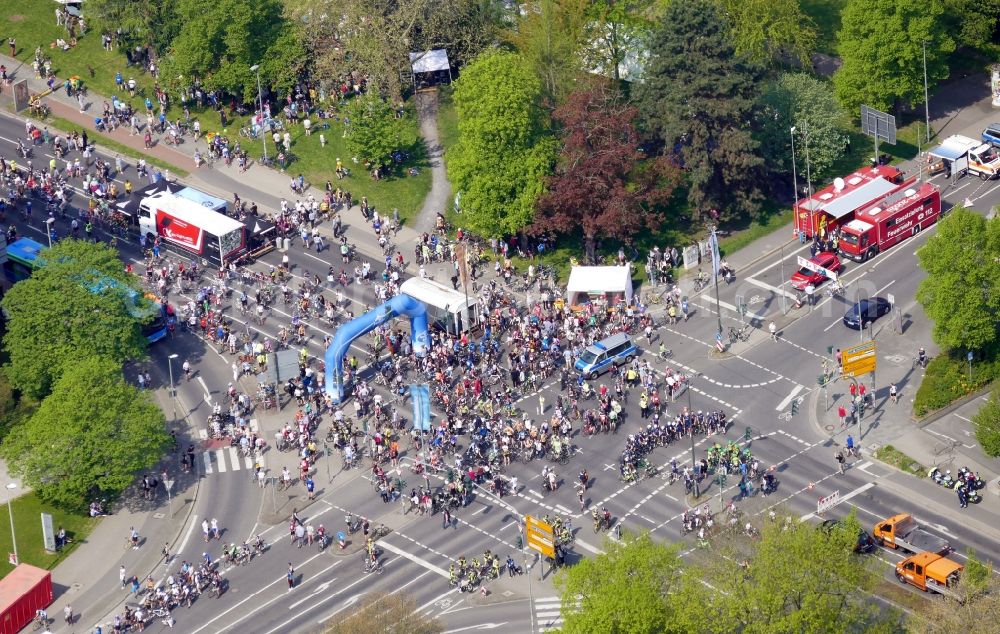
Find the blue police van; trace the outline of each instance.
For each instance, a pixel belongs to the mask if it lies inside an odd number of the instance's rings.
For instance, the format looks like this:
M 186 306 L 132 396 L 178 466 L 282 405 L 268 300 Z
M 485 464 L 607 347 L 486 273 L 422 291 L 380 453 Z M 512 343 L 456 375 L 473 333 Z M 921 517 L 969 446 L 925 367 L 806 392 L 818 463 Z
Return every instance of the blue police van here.
M 594 379 L 615 366 L 630 362 L 638 354 L 638 350 L 627 333 L 618 333 L 587 347 L 575 362 L 575 370 L 587 378 Z

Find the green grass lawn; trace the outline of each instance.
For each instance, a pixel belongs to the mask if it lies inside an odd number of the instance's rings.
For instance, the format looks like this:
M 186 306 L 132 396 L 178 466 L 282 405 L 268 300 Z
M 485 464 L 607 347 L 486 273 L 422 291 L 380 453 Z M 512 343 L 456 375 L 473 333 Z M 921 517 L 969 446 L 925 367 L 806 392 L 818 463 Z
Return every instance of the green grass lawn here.
M 370 204 L 381 212 L 389 212 L 398 207 L 402 219 L 413 218 L 418 213 L 431 186 L 431 175 L 428 163 L 426 145 L 417 134 L 417 145 L 409 149 L 410 159 L 388 176 L 377 181 L 372 179 L 361 163 L 355 164 L 345 145 L 342 123 L 333 119 L 327 119 L 330 129 L 320 130 L 314 124 L 312 135 L 306 136 L 302 125 L 294 125 L 290 131 L 292 137 L 291 154 L 293 159 L 285 171 L 291 177 L 300 173 L 313 185 L 322 188 L 327 179 L 351 192 L 357 201 L 362 196 L 367 196 Z M 238 137 L 241 144 L 255 159 L 263 155 L 263 141 Z M 350 171 L 350 175 L 341 182 L 336 179 L 335 170 L 338 157 Z M 227 129 L 229 137 L 234 139 L 247 119 L 240 119 L 231 123 Z M 272 138 L 267 138 L 268 156 L 273 159 L 277 154 Z M 418 125 L 411 111 L 407 120 L 416 133 Z M 203 131 L 219 131 L 216 118 L 212 127 L 202 127 Z M 414 166 L 418 171 L 417 176 L 410 176 L 407 170 Z M 321 145 L 320 133 L 327 139 L 325 147 Z
M 100 33 L 90 30 L 82 36 L 78 36 L 78 46 L 68 51 L 48 48 L 58 37 L 67 38 L 67 31 L 61 26 L 55 26 L 55 3 L 43 1 L 24 2 L 20 0 L 0 0 L 0 37 L 4 43 L 3 53 L 8 54 L 7 40 L 14 36 L 17 41 L 17 58 L 26 65 L 19 76 L 26 77 L 32 73 L 31 65 L 36 47 L 41 46 L 44 55 L 51 59 L 53 71 L 61 80 L 76 74 L 94 91 L 109 96 L 117 91 L 114 80 L 116 72 L 121 72 L 126 80 L 131 76 L 135 78 L 143 94 L 152 94 L 153 79 L 146 73 L 140 73 L 138 68 L 127 68 L 124 54 L 117 49 L 110 52 L 104 50 L 101 45 Z M 132 100 L 137 106 L 142 102 L 138 96 Z M 86 19 L 86 6 L 83 15 Z
M 22 562 L 46 569 L 51 569 L 83 541 L 97 525 L 97 520 L 85 516 L 70 514 L 48 506 L 41 502 L 32 491 L 12 501 L 11 508 L 13 515 L 19 556 Z M 72 542 L 59 553 L 49 553 L 44 549 L 42 533 L 41 512 L 52 514 L 53 528 L 57 533 L 60 526 L 64 527 Z M 13 551 L 9 517 L 3 517 L 0 521 L 0 552 L 5 555 L 0 559 L 0 578 L 13 570 L 5 554 Z M 7 509 L 3 508 L 2 515 L 7 516 Z

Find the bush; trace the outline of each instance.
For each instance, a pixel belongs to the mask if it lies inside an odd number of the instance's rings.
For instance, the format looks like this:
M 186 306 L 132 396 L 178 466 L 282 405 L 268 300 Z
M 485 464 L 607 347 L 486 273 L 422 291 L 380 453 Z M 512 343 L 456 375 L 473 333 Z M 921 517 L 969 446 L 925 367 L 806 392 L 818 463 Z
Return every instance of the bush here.
M 1000 456 L 1000 381 L 994 385 L 991 396 L 987 402 L 973 418 L 977 440 L 986 454 L 992 457 Z
M 995 350 L 991 350 L 982 357 L 973 361 L 972 381 L 969 380 L 968 367 L 964 351 L 950 351 L 939 355 L 929 361 L 921 384 L 914 399 L 914 414 L 921 418 L 928 413 L 946 406 L 954 401 L 987 385 L 1000 376 L 1000 357 Z

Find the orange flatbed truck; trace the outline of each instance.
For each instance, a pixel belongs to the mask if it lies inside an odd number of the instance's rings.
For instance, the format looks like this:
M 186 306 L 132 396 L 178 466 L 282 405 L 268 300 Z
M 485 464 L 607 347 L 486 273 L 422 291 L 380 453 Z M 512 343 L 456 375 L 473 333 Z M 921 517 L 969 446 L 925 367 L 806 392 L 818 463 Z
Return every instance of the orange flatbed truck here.
M 908 583 L 926 592 L 930 591 L 958 598 L 953 589 L 957 584 L 961 573 L 964 568 L 962 564 L 936 553 L 930 552 L 922 552 L 905 559 L 896 564 L 896 577 L 902 583 Z
M 947 540 L 932 534 L 922 529 L 911 514 L 905 513 L 896 515 L 876 523 L 873 528 L 872 535 L 878 545 L 894 549 L 900 549 L 912 553 L 930 552 L 945 555 L 952 551 L 951 546 Z

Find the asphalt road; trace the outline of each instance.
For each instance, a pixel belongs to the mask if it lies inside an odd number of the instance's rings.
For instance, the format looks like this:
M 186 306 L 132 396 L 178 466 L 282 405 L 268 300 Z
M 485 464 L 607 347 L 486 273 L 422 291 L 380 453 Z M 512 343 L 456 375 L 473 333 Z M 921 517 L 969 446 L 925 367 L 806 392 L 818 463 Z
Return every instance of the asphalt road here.
M 526 576 L 498 583 L 492 597 L 461 595 L 447 586 L 447 566 L 461 555 L 471 558 L 489 548 L 503 557 L 517 552 L 518 516 L 556 514 L 574 520 L 577 557 L 600 552 L 604 538 L 591 530 L 588 511 L 582 511 L 571 486 L 577 472 L 586 467 L 592 476 L 586 507 L 607 507 L 624 529 L 649 531 L 663 540 L 679 540 L 679 514 L 694 504 L 712 503 L 717 509 L 737 495 L 733 478 L 721 493 L 716 486 L 698 500 L 686 499 L 682 486 L 657 477 L 626 485 L 618 478 L 617 461 L 627 435 L 642 425 L 634 395 L 626 407 L 623 427 L 618 434 L 574 439 L 577 451 L 570 464 L 558 470 L 563 484 L 557 492 L 543 495 L 539 481 L 542 464 L 513 465 L 506 471 L 523 485 L 500 503 L 483 494 L 457 514 L 458 526 L 443 530 L 440 517 L 404 516 L 399 504 L 383 505 L 360 471 L 339 472 L 339 458 L 332 458 L 333 483 L 324 482 L 323 464 L 317 477 L 324 489 L 305 517 L 339 531 L 345 509 L 383 522 L 394 531 L 384 540 L 384 574 L 367 576 L 361 573 L 361 555 L 352 543 L 345 552 L 290 547 L 285 525 L 263 526 L 259 520 L 271 501 L 249 482 L 246 461 L 234 460 L 229 449 L 200 445 L 197 466 L 202 488 L 181 542 L 180 557 L 195 561 L 204 549 L 199 527 L 202 519 L 217 517 L 234 541 L 259 533 L 274 545 L 259 561 L 227 571 L 228 591 L 219 599 L 204 598 L 176 616 L 186 632 L 262 632 L 307 631 L 343 611 L 370 591 L 405 591 L 413 596 L 424 613 L 441 617 L 453 631 L 502 628 L 509 631 L 538 631 L 558 624 L 548 584 L 531 593 Z M 671 415 L 689 403 L 694 410 L 723 409 L 733 422 L 726 438 L 741 438 L 747 425 L 753 428 L 752 452 L 765 466 L 774 465 L 780 487 L 775 494 L 738 503 L 753 514 L 777 513 L 809 518 L 816 510 L 817 499 L 839 491 L 842 503 L 826 516 L 838 516 L 855 507 L 864 525 L 901 511 L 914 511 L 930 529 L 992 561 L 1000 561 L 995 532 L 971 510 L 956 521 L 954 493 L 908 477 L 867 459 L 857 460 L 844 475 L 838 475 L 833 457 L 835 438 L 809 420 L 804 406 L 796 418 L 786 416 L 792 399 L 820 399 L 814 388 L 828 347 L 845 348 L 873 334 L 881 350 L 876 397 L 881 401 L 889 381 L 897 382 L 906 396 L 914 376 L 910 361 L 917 347 L 929 343 L 929 324 L 912 298 L 922 275 L 914 253 L 936 229 L 932 227 L 866 264 L 847 262 L 843 277 L 848 297 L 894 294 L 902 314 L 903 334 L 896 332 L 890 319 L 882 318 L 870 334 L 847 330 L 838 322 L 849 304 L 841 298 L 823 298 L 816 306 L 783 315 L 781 295 L 805 248 L 796 244 L 740 272 L 737 282 L 720 287 L 721 316 L 716 314 L 714 293 L 691 294 L 695 312 L 687 323 L 661 326 L 657 333 L 675 353 L 668 362 L 654 361 L 656 368 L 671 367 L 689 375 L 690 386 L 668 410 Z M 176 354 L 175 379 L 185 358 L 199 370 L 193 380 L 178 386 L 180 410 L 189 417 L 196 443 L 212 403 L 221 398 L 231 377 L 230 359 L 191 335 L 182 334 L 153 350 L 152 362 L 165 375 L 167 354 Z M 726 328 L 742 321 L 734 309 L 739 294 L 759 317 L 749 343 L 737 343 L 723 356 L 712 352 L 719 317 Z M 949 204 L 970 198 L 978 210 L 1000 202 L 999 184 L 963 179 L 943 190 Z M 297 276 L 310 269 L 324 277 L 329 262 L 339 268 L 339 254 L 304 252 L 296 245 L 289 255 Z M 257 336 L 273 336 L 291 317 L 280 304 L 263 326 L 246 325 Z M 691 445 L 679 443 L 654 452 L 654 463 L 688 462 Z M 23 134 L 21 123 L 0 117 L 0 153 L 10 156 L 10 140 Z M 369 287 L 347 288 L 355 313 L 374 300 Z M 310 328 L 309 353 L 322 354 L 322 338 L 334 330 L 320 324 Z M 241 197 L 276 206 L 279 197 L 238 184 Z M 298 586 L 289 593 L 283 575 L 290 561 L 299 575 Z M 769 342 L 765 326 L 771 319 L 781 325 L 779 341 Z M 554 385 L 543 388 L 549 414 L 557 398 Z M 138 259 L 137 244 L 121 244 L 124 258 Z M 281 258 L 273 252 L 254 267 L 261 271 Z M 527 412 L 537 410 L 537 395 L 529 395 L 521 405 Z M 866 423 L 866 434 L 877 434 L 878 411 Z M 41 229 L 22 227 L 22 233 L 45 242 Z M 722 439 L 695 439 L 698 459 L 710 442 Z M 419 478 L 404 469 L 401 476 L 413 486 Z M 365 227 L 350 228 L 350 239 Z

